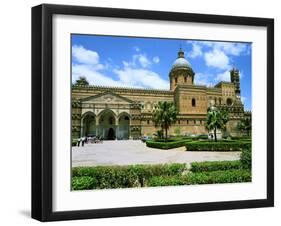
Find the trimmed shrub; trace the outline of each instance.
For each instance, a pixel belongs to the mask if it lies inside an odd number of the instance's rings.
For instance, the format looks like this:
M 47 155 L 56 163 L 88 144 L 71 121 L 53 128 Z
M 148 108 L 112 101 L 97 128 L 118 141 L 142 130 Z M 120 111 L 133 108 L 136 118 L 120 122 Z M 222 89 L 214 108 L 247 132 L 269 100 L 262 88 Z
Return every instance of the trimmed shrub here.
M 220 142 L 208 141 L 193 141 L 195 142 L 190 142 L 186 144 L 186 150 L 189 151 L 242 151 L 242 149 L 251 147 L 251 142 L 244 142 L 240 141 L 232 142 L 218 141 Z
M 82 190 L 91 189 L 95 187 L 96 186 L 96 182 L 94 178 L 88 176 L 85 176 L 81 177 L 73 177 L 72 180 L 72 189 L 75 190 Z
M 160 140 L 154 141 L 152 141 L 150 140 L 146 142 L 147 147 L 162 149 L 169 149 L 181 147 L 187 145 L 185 144 L 191 140 L 187 139 L 180 139 L 182 140 L 170 141 L 168 140 L 167 142 L 163 141 L 158 141 Z
M 79 140 L 75 139 L 72 139 L 72 146 L 77 146 L 77 141 Z
M 247 170 L 230 170 L 226 171 L 214 171 L 210 172 L 192 173 L 187 174 L 189 175 L 183 176 L 176 176 L 166 177 L 168 176 L 152 177 L 148 182 L 148 186 L 163 186 L 182 185 L 203 184 L 207 184 L 228 183 L 249 182 L 251 181 L 251 171 Z
M 243 168 L 247 169 L 251 169 L 252 165 L 252 158 L 251 147 L 247 148 L 246 148 L 242 150 L 242 152 L 240 156 L 240 160 Z
M 91 185 L 93 187 L 89 188 L 89 185 L 81 188 L 80 190 L 84 189 L 92 189 L 97 188 L 101 189 L 110 188 L 119 188 L 138 187 L 142 187 L 146 186 L 148 179 L 154 176 L 162 176 L 160 175 L 169 176 L 180 175 L 187 169 L 185 164 L 174 163 L 172 164 L 142 165 L 120 166 L 108 166 L 86 167 L 76 167 L 72 169 L 72 177 L 76 179 L 80 177 L 89 177 L 94 179 L 95 183 Z
M 192 140 L 208 140 L 209 138 L 207 134 L 200 134 L 200 135 L 193 137 L 192 136 Z
M 240 161 L 238 160 L 236 161 L 213 161 L 199 162 L 195 162 L 191 163 L 191 167 L 190 171 L 194 172 L 198 172 L 213 171 L 226 170 L 241 169 L 242 167 L 242 165 Z

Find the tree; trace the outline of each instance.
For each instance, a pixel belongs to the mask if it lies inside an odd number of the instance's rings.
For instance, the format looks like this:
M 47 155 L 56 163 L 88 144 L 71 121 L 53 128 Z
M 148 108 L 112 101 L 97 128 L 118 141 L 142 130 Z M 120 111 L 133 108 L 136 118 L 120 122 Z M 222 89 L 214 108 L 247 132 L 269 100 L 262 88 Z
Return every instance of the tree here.
M 214 132 L 215 141 L 217 142 L 217 130 L 219 129 L 223 130 L 226 128 L 226 124 L 229 118 L 227 112 L 218 110 L 217 108 L 213 107 L 209 109 L 207 115 L 206 127 L 209 131 L 211 130 L 215 131 Z
M 178 136 L 182 135 L 181 134 L 181 128 L 180 127 L 176 127 L 174 131 L 174 133 Z
M 165 102 L 158 102 L 153 113 L 153 121 L 156 127 L 161 127 L 162 132 L 163 131 L 165 130 L 165 141 L 167 141 L 168 134 L 168 130 L 169 128 L 176 120 L 178 112 L 173 103 L 164 101 Z
M 250 137 L 250 133 L 252 129 L 251 122 L 251 118 L 245 117 L 247 118 L 242 118 L 240 122 L 237 125 L 237 129 L 241 131 L 242 133 L 246 132 L 248 137 L 249 135 Z
M 77 81 L 76 79 L 75 85 L 82 86 L 88 86 L 89 84 L 89 83 L 86 78 L 87 77 L 82 76 L 81 75 Z

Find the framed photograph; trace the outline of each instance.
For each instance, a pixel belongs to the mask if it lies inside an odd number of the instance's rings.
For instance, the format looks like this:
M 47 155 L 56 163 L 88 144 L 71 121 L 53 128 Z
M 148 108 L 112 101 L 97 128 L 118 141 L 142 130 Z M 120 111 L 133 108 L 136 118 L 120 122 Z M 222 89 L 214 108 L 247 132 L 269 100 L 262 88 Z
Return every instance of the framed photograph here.
M 264 207 L 274 206 L 274 19 L 152 11 L 43 4 L 32 8 L 32 217 L 41 221 L 47 221 L 112 217 Z

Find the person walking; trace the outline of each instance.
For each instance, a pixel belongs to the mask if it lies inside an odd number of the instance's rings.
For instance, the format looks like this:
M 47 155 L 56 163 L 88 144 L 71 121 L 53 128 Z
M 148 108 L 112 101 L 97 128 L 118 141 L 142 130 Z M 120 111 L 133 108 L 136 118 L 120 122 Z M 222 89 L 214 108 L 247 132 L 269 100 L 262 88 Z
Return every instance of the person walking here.
M 80 146 L 81 138 L 79 137 L 77 141 L 77 146 L 79 147 Z
M 82 147 L 83 147 L 86 139 L 85 138 L 84 136 L 82 139 Z

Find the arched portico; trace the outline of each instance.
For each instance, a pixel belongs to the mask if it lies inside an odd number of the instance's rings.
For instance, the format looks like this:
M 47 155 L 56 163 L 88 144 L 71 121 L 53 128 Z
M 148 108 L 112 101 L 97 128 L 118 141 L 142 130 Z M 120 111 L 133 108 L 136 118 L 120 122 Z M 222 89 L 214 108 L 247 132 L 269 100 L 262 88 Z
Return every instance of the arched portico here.
M 96 117 L 94 113 L 92 112 L 87 112 L 83 114 L 81 122 L 81 136 L 95 136 L 96 134 Z
M 120 113 L 118 117 L 117 132 L 117 139 L 123 140 L 125 139 L 129 139 L 130 135 L 130 115 L 128 113 L 124 112 L 122 113 Z
M 107 140 L 112 140 L 116 139 L 116 131 L 117 125 L 116 127 L 117 118 L 114 112 L 108 109 L 106 109 L 99 114 L 98 119 L 98 135 L 104 139 Z

